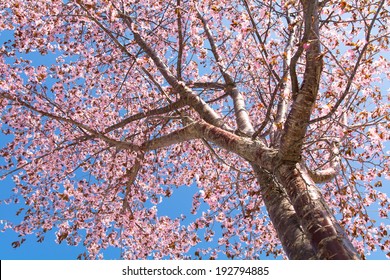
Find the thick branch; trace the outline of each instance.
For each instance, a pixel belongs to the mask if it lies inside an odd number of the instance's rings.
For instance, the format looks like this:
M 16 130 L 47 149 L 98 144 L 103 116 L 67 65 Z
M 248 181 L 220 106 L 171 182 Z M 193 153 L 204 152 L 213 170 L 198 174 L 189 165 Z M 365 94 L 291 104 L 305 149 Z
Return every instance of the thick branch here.
M 290 32 L 287 44 L 285 48 L 284 53 L 285 54 L 283 63 L 284 75 L 283 74 L 284 80 L 284 86 L 283 91 L 280 98 L 278 102 L 277 112 L 275 120 L 275 124 L 282 124 L 285 122 L 287 115 L 287 108 L 288 98 L 292 92 L 291 75 L 288 75 L 289 69 L 291 68 L 292 52 L 295 43 L 297 38 L 298 26 L 298 22 L 290 22 L 290 19 L 287 17 L 289 24 L 289 28 Z M 294 64 L 293 68 L 297 67 Z
M 131 189 L 131 188 L 137 177 L 138 173 L 141 168 L 141 162 L 144 158 L 144 154 L 143 153 L 138 157 L 137 157 L 134 164 L 131 168 L 126 170 L 126 175 L 127 179 L 126 186 L 126 192 L 123 201 L 123 210 L 128 209 L 132 214 L 132 210 L 129 203 L 129 197 Z
M 138 32 L 133 28 L 133 23 L 132 19 L 128 16 L 122 14 L 122 17 L 127 25 L 130 29 L 133 34 L 135 42 L 139 45 L 144 52 L 150 57 L 158 69 L 165 79 L 170 85 L 176 91 L 180 94 L 182 99 L 186 100 L 189 105 L 194 108 L 201 117 L 206 121 L 221 128 L 232 131 L 223 121 L 221 117 L 206 103 L 198 96 L 188 87 L 182 82 L 177 79 L 171 72 L 168 67 L 161 59 L 155 50 L 151 48 Z
M 290 68 L 291 87 L 292 91 L 294 97 L 295 96 L 298 94 L 299 90 L 299 86 L 298 79 L 296 71 L 297 63 L 303 52 L 303 45 L 302 41 L 294 55 L 291 59 Z
M 213 82 L 195 82 L 191 84 L 188 84 L 189 87 L 194 88 L 211 89 L 218 89 L 222 90 L 225 89 L 226 85 L 221 83 Z
M 277 151 L 273 149 L 268 148 L 261 142 L 257 140 L 253 140 L 247 137 L 241 137 L 233 133 L 231 133 L 202 121 L 196 124 L 197 130 L 201 137 L 215 144 L 220 147 L 232 152 L 242 157 L 250 162 L 255 163 L 264 168 L 270 170 L 273 168 L 274 161 Z
M 308 170 L 308 173 L 313 181 L 316 183 L 324 183 L 328 182 L 332 180 L 339 174 L 339 170 L 335 169 L 336 168 L 329 167 L 329 168 L 322 170 L 316 170 L 314 171 Z
M 181 129 L 175 131 L 166 135 L 144 142 L 141 146 L 141 150 L 146 151 L 154 150 L 170 146 L 171 145 L 195 139 L 200 138 L 199 134 L 196 129 L 196 124 L 198 123 L 192 123 Z
M 226 88 L 227 93 L 231 96 L 233 101 L 236 119 L 237 126 L 239 132 L 247 136 L 251 137 L 254 133 L 255 132 L 250 120 L 248 112 L 246 109 L 245 103 L 243 95 L 239 92 L 236 86 L 232 86 L 231 88 L 230 86 Z
M 304 36 L 310 44 L 306 52 L 306 64 L 303 82 L 299 91 L 293 101 L 292 108 L 287 118 L 283 134 L 281 138 L 280 151 L 279 156 L 283 161 L 300 162 L 302 150 L 303 142 L 309 123 L 312 110 L 317 97 L 323 63 L 320 51 L 319 34 L 319 22 L 318 1 L 312 1 L 304 0 L 302 2 L 304 11 L 305 27 L 305 32 Z
M 198 10 L 198 16 L 202 23 L 207 37 L 211 47 L 211 50 L 218 66 L 227 86 L 225 90 L 231 97 L 233 101 L 237 125 L 239 132 L 243 133 L 244 135 L 251 136 L 255 133 L 252 125 L 247 111 L 245 105 L 244 99 L 242 95 L 238 90 L 234 81 L 230 74 L 226 72 L 222 64 L 221 58 L 220 58 L 216 44 L 206 21 Z

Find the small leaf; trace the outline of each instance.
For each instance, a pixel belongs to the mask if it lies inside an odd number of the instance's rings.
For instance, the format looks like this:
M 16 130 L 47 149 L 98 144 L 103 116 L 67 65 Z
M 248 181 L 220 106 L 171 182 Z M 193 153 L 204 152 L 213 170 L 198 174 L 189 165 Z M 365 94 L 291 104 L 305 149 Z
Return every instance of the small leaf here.
M 25 208 L 21 208 L 16 212 L 16 216 L 19 216 L 20 214 L 24 209 Z
M 63 233 L 58 236 L 58 240 L 60 244 L 64 239 L 66 239 L 68 235 L 68 234 L 69 233 L 65 232 Z
M 21 243 L 18 241 L 14 241 L 16 242 L 12 242 L 11 246 L 14 248 L 16 248 L 20 247 Z

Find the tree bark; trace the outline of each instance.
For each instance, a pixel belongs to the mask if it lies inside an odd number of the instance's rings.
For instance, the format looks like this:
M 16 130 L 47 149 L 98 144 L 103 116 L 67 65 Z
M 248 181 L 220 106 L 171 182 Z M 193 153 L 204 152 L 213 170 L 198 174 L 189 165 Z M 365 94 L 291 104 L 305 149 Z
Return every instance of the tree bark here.
M 295 72 L 295 62 L 291 66 L 291 72 L 293 103 L 285 123 L 277 158 L 273 163 L 273 168 L 267 170 L 272 171 L 273 177 L 267 179 L 267 174 L 259 174 L 259 182 L 262 186 L 264 194 L 264 200 L 270 213 L 270 218 L 274 225 L 281 241 L 288 251 L 291 240 L 284 240 L 285 234 L 290 235 L 293 240 L 309 240 L 317 259 L 359 259 L 357 252 L 328 207 L 321 193 L 305 168 L 300 165 L 304 141 L 314 105 L 317 97 L 323 63 L 319 39 L 319 6 L 318 1 L 302 0 L 305 28 L 301 44 L 295 56 L 294 61 L 303 53 L 303 44 L 306 44 L 306 63 L 302 84 L 298 90 L 297 79 Z M 279 189 L 286 192 L 286 202 L 281 194 L 278 200 L 267 193 L 278 194 L 271 189 L 280 184 Z M 308 244 L 304 242 L 297 242 L 298 251 L 303 253 L 298 258 L 306 258 Z M 298 223 L 303 230 L 304 239 L 297 234 Z M 288 211 L 287 217 L 280 214 L 281 210 Z M 270 183 L 270 179 L 275 180 L 274 186 Z M 260 159 L 257 163 L 262 166 Z
M 260 187 L 261 185 L 260 191 L 267 209 L 268 214 L 277 232 L 279 240 L 281 241 L 284 251 L 290 260 L 301 260 L 316 259 L 316 253 L 305 233 L 301 225 L 298 217 L 286 193 L 283 188 L 270 173 L 261 168 L 257 165 L 253 165 L 253 168 L 256 174 Z
M 331 211 L 328 207 L 321 193 L 309 175 L 307 171 L 298 164 L 283 164 L 278 170 L 276 176 L 283 186 L 286 191 L 297 214 L 301 224 L 313 247 L 316 252 L 318 259 L 331 259 L 335 260 L 348 259 L 359 259 L 358 253 L 333 215 Z

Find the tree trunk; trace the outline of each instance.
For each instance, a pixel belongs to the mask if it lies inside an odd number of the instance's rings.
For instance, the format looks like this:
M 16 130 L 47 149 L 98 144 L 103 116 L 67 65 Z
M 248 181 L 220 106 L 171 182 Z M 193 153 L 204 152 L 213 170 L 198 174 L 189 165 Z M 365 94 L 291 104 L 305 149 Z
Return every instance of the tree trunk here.
M 257 160 L 258 166 L 268 169 L 269 174 L 260 172 L 258 168 L 253 168 L 258 176 L 264 200 L 271 219 L 288 256 L 295 259 L 304 259 L 311 255 L 311 249 L 317 259 L 359 259 L 358 254 L 350 241 L 328 207 L 321 193 L 305 168 L 301 167 L 303 147 L 313 108 L 317 98 L 323 64 L 323 56 L 321 49 L 319 29 L 320 23 L 320 11 L 318 1 L 301 0 L 304 18 L 304 32 L 300 42 L 307 45 L 305 53 L 306 59 L 305 69 L 300 87 L 298 87 L 298 79 L 295 69 L 298 59 L 304 51 L 302 44 L 294 55 L 290 67 L 290 73 L 292 85 L 292 94 L 293 102 L 285 123 L 280 140 L 278 155 L 274 160 L 271 168 L 266 168 L 264 161 Z
M 314 250 L 301 225 L 298 217 L 286 193 L 282 187 L 270 173 L 261 168 L 257 165 L 253 165 L 253 168 L 257 176 L 258 181 L 261 187 L 261 194 L 267 209 L 268 214 L 276 230 L 285 252 L 289 259 L 295 260 L 304 259 L 316 259 L 316 255 Z
M 291 259 L 321 259 L 338 260 L 359 259 L 359 255 L 342 228 L 338 223 L 330 210 L 327 206 L 322 195 L 319 190 L 311 179 L 306 170 L 298 164 L 294 165 L 281 165 L 274 174 L 269 173 L 254 163 L 253 168 L 256 174 L 261 188 L 261 192 L 270 218 L 275 228 L 287 256 Z
M 314 249 L 317 255 L 318 259 L 359 259 L 358 253 L 333 215 L 331 211 L 328 207 L 320 191 L 308 174 L 307 170 L 298 164 L 283 164 L 279 169 L 276 176 L 283 186 L 289 197 L 299 218 L 300 222 Z

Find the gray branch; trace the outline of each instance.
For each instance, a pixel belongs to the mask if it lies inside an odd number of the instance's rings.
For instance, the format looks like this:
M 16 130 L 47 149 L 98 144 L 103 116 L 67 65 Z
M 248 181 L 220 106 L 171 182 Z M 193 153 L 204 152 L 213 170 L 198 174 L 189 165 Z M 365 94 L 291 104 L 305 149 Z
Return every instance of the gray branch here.
M 211 50 L 218 66 L 227 86 L 225 87 L 225 91 L 230 95 L 233 101 L 236 119 L 237 126 L 239 131 L 240 132 L 247 136 L 251 136 L 255 133 L 252 125 L 247 111 L 245 107 L 245 103 L 244 99 L 242 95 L 238 90 L 236 85 L 231 75 L 226 72 L 222 64 L 221 58 L 218 53 L 218 50 L 213 37 L 206 21 L 198 10 L 198 16 L 202 23 L 207 37 L 211 47 Z

